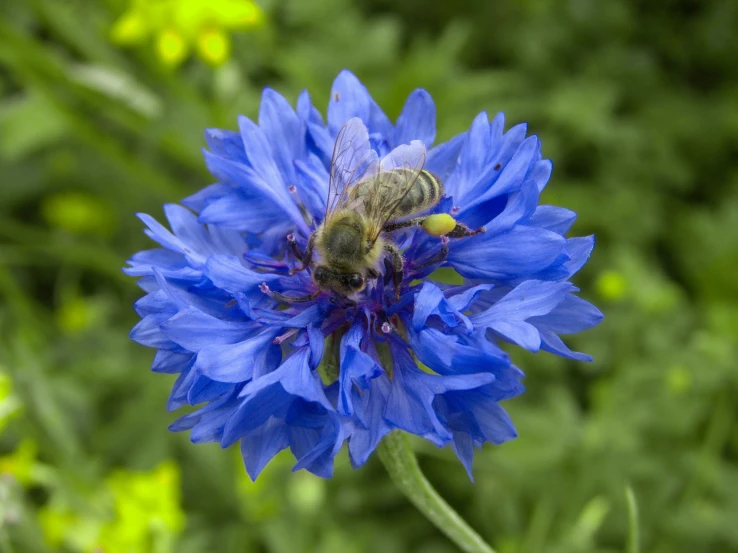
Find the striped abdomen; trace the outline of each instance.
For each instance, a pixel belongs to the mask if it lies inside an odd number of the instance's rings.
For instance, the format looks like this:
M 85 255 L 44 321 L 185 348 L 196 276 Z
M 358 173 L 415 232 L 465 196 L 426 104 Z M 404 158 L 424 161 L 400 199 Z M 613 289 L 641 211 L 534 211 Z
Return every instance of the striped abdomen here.
M 430 172 L 426 170 L 422 170 L 419 174 L 414 184 L 405 197 L 400 203 L 397 209 L 393 215 L 392 220 L 403 218 L 423 211 L 433 206 L 439 202 L 444 193 L 444 188 L 440 179 Z

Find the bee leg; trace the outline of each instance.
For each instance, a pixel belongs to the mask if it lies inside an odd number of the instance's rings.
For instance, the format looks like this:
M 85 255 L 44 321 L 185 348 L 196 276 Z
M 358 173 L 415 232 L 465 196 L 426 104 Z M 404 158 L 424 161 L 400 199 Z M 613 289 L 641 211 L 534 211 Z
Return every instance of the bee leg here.
M 413 226 L 420 225 L 426 217 L 418 217 L 406 221 L 389 223 L 384 226 L 382 230 L 384 232 L 392 232 L 396 230 Z
M 485 227 L 481 227 L 476 230 L 472 230 L 464 224 L 457 221 L 455 226 L 452 231 L 444 235 L 451 238 L 460 238 L 468 236 L 473 236 L 486 231 Z
M 404 265 L 402 256 L 398 248 L 392 242 L 387 242 L 384 247 L 386 252 L 391 256 L 392 272 L 392 278 L 395 289 L 395 295 L 396 301 L 399 301 L 400 291 L 400 287 L 404 278 L 403 267 Z
M 306 251 L 303 253 L 300 252 L 294 239 L 290 241 L 291 247 L 296 258 L 301 262 L 302 266 L 299 268 L 296 267 L 290 270 L 290 275 L 303 271 L 311 264 L 315 239 L 315 233 L 313 233 L 308 240 Z
M 311 301 L 317 298 L 321 291 L 319 291 L 307 296 L 294 296 L 281 294 L 281 293 L 272 291 L 270 294 L 272 298 L 280 302 L 287 303 L 302 303 Z
M 376 279 L 379 275 L 378 271 L 373 268 L 368 268 L 366 271 L 367 277 L 372 279 Z
M 455 220 L 450 216 L 446 214 L 432 215 L 414 218 L 406 221 L 386 224 L 383 228 L 383 232 L 391 232 L 403 228 L 414 226 L 420 226 L 427 232 L 433 236 L 446 236 L 452 238 L 459 238 L 476 235 L 485 231 L 484 226 L 476 230 L 472 230 L 464 224 Z M 449 232 L 446 232 L 448 225 L 454 225 Z

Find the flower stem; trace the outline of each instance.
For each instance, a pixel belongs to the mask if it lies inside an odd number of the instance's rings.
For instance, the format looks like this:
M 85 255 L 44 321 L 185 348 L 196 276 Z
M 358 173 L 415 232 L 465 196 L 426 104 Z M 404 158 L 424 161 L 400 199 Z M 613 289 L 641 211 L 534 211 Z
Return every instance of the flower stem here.
M 425 477 L 420 469 L 416 458 L 404 433 L 395 431 L 384 437 L 377 449 L 379 456 L 394 483 L 416 507 L 422 513 L 463 551 L 469 553 L 496 553 L 444 500 Z

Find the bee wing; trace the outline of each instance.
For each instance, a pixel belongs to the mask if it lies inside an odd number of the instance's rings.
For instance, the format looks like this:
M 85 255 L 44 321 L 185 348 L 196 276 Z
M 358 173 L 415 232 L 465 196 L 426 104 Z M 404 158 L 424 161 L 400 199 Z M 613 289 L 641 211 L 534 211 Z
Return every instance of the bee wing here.
M 370 188 L 365 202 L 367 218 L 369 222 L 369 237 L 372 244 L 377 240 L 383 228 L 391 219 L 396 210 L 415 184 L 424 166 L 426 158 L 426 149 L 423 143 L 416 140 L 407 145 L 398 146 L 383 159 L 380 166 L 380 172 L 376 177 L 376 185 Z
M 370 148 L 368 131 L 362 121 L 358 118 L 352 118 L 339 130 L 334 147 L 330 169 L 329 187 L 324 221 L 328 220 L 337 209 L 347 206 L 350 187 L 360 181 L 369 181 L 375 179 L 379 169 L 377 154 Z

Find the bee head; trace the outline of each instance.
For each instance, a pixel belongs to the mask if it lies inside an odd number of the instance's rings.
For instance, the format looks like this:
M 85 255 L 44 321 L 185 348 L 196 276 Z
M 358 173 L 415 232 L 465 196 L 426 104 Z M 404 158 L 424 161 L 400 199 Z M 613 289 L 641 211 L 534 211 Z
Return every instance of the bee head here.
M 350 273 L 343 276 L 343 280 L 347 288 L 354 292 L 358 292 L 364 289 L 365 285 L 365 280 L 363 276 L 359 273 Z
M 347 295 L 364 289 L 366 284 L 364 276 L 360 273 L 337 273 L 325 266 L 319 264 L 313 273 L 313 278 L 316 284 L 323 289 L 332 289 L 339 293 Z
M 318 265 L 313 273 L 313 279 L 315 283 L 323 289 L 329 289 L 331 284 L 333 280 L 333 273 L 326 267 L 322 265 Z

